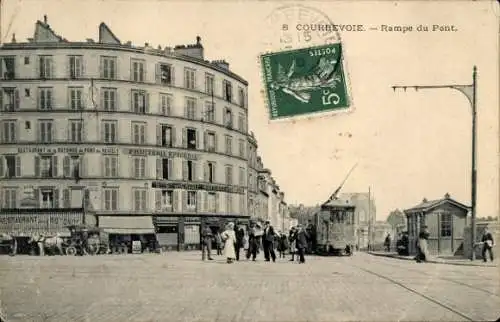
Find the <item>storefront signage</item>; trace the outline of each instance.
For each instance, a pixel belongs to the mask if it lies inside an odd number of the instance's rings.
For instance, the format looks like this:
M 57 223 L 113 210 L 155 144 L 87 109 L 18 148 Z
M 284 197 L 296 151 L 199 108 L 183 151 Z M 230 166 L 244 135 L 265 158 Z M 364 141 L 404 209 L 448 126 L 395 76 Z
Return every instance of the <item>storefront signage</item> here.
M 202 184 L 190 183 L 178 182 L 172 183 L 157 181 L 152 181 L 152 188 L 167 189 L 173 189 L 196 190 L 217 191 L 224 192 L 244 194 L 244 188 L 240 187 L 229 186 L 221 185 L 205 184 L 201 183 Z
M 79 213 L 35 213 L 31 214 L 23 213 L 0 213 L 0 231 L 5 232 L 19 232 L 26 233 L 31 232 L 33 233 L 48 232 L 54 233 L 64 231 L 68 225 L 78 225 L 82 223 L 83 218 L 83 214 Z
M 120 151 L 123 154 L 138 156 L 157 156 L 171 158 L 180 157 L 189 160 L 198 160 L 200 155 L 193 153 L 178 151 L 170 151 L 165 149 L 155 148 L 121 148 L 123 149 L 105 147 L 101 148 L 97 147 L 78 147 L 22 147 L 18 148 L 18 153 L 29 153 L 52 154 L 56 153 L 79 154 L 91 153 L 114 154 L 119 154 Z

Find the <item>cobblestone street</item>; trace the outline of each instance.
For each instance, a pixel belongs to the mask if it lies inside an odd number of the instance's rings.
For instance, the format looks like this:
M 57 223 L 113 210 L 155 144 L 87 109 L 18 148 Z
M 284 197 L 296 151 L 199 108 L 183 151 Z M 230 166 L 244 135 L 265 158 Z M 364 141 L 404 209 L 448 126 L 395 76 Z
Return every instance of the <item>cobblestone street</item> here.
M 197 252 L 156 255 L 133 255 L 119 256 L 55 257 L 2 256 L 0 263 L 1 308 L 9 321 L 354 321 L 423 321 L 496 320 L 499 316 L 498 267 L 471 267 L 436 264 L 421 264 L 359 253 L 352 257 L 308 257 L 306 265 L 301 265 L 281 259 L 274 263 L 242 261 L 228 266 L 219 255 L 213 262 L 202 262 Z

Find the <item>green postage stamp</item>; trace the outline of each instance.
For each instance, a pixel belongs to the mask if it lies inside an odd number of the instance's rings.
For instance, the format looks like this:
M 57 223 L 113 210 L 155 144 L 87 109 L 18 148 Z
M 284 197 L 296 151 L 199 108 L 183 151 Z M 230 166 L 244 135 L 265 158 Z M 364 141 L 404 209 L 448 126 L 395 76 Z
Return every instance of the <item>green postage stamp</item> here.
M 341 43 L 337 43 L 307 48 L 264 54 L 260 56 L 260 61 L 263 71 L 263 76 L 268 107 L 270 111 L 270 119 L 276 119 L 307 114 L 347 109 L 350 105 L 343 65 L 342 48 Z

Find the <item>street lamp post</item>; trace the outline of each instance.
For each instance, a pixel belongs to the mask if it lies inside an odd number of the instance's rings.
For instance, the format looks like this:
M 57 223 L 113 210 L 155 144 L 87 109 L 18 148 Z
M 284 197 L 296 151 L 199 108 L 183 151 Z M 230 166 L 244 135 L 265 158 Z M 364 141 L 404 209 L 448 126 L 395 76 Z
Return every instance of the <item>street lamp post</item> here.
M 471 105 L 472 113 L 472 154 L 471 177 L 471 245 L 471 260 L 475 260 L 475 255 L 474 246 L 476 238 L 476 210 L 477 188 L 477 172 L 476 161 L 477 149 L 476 144 L 477 134 L 476 115 L 477 117 L 476 108 L 477 76 L 477 67 L 473 66 L 473 77 L 472 84 L 466 85 L 453 84 L 441 85 L 422 85 L 400 86 L 392 86 L 393 90 L 400 89 L 406 90 L 408 88 L 412 88 L 417 91 L 420 89 L 436 89 L 445 88 L 457 90 L 466 96 Z

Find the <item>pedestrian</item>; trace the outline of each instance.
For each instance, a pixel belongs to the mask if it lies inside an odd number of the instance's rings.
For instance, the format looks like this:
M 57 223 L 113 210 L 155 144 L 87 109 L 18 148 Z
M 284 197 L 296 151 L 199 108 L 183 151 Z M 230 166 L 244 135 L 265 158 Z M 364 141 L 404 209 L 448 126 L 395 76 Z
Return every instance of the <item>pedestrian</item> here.
M 385 248 L 387 252 L 390 252 L 391 241 L 391 237 L 390 233 L 388 233 L 385 239 L 384 244 Z
M 282 232 L 279 236 L 278 242 L 278 246 L 279 258 L 286 258 L 286 251 L 288 248 L 288 240 L 287 236 L 283 233 Z
M 249 237 L 248 226 L 246 231 L 245 229 L 245 234 L 243 240 L 243 248 L 245 252 L 245 254 L 248 254 L 249 244 Z M 248 256 L 247 257 L 248 259 Z
M 239 261 L 240 255 L 240 251 L 243 246 L 244 242 L 245 231 L 243 227 L 239 226 L 236 230 L 235 234 L 236 236 L 235 248 L 236 256 L 236 260 Z
M 492 261 L 494 260 L 493 251 L 494 242 L 492 234 L 489 231 L 488 227 L 485 227 L 484 230 L 481 243 L 482 241 L 483 246 L 482 253 L 483 261 L 487 263 L 487 258 L 486 254 L 488 251 L 490 259 Z
M 252 261 L 256 261 L 257 252 L 260 245 L 260 240 L 261 232 L 258 225 L 254 222 L 251 222 L 250 225 L 249 234 L 248 239 L 249 237 L 249 247 L 246 255 L 247 259 L 253 258 L 252 259 Z
M 422 230 L 419 234 L 418 238 L 417 251 L 418 251 L 416 260 L 418 264 L 423 261 L 425 261 L 424 262 L 429 260 L 428 245 L 428 239 L 430 235 L 427 229 L 426 225 L 422 226 Z
M 297 233 L 296 238 L 296 246 L 298 251 L 299 259 L 299 263 L 303 264 L 305 261 L 304 253 L 308 246 L 308 234 L 303 226 L 299 224 Z
M 297 232 L 296 227 L 292 227 L 290 230 L 288 238 L 291 257 L 290 261 L 294 262 L 295 255 L 297 252 L 296 246 L 296 242 Z
M 265 261 L 270 262 L 271 258 L 274 263 L 276 259 L 276 255 L 274 249 L 275 232 L 273 226 L 271 226 L 269 221 L 265 222 L 263 239 L 262 239 L 264 251 Z
M 215 237 L 217 251 L 217 255 L 222 255 L 222 240 L 220 230 L 220 228 L 218 228 Z
M 221 234 L 221 237 L 224 242 L 224 255 L 227 259 L 227 263 L 233 263 L 233 262 L 236 257 L 235 247 L 236 239 L 236 235 L 234 229 L 234 223 L 230 222 L 227 226 L 225 231 Z
M 214 237 L 211 229 L 208 225 L 206 226 L 205 226 L 202 232 L 202 260 L 204 260 L 208 257 L 208 260 L 213 260 L 212 256 L 211 255 L 211 251 L 213 239 Z

